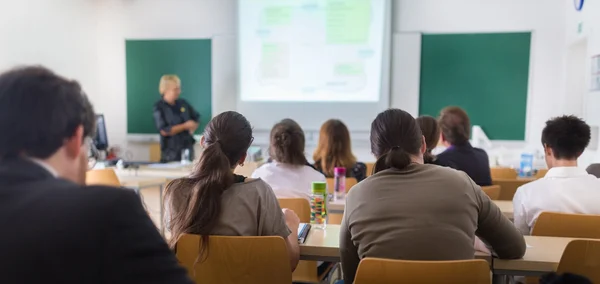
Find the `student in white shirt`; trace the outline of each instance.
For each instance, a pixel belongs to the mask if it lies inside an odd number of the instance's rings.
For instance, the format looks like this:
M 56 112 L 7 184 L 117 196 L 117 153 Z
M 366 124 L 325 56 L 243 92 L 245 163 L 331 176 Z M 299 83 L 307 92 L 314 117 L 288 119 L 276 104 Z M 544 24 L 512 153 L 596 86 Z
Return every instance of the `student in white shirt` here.
M 322 182 L 326 181 L 325 176 L 313 168 L 308 162 L 304 154 L 305 142 L 304 132 L 296 122 L 290 119 L 284 119 L 273 127 L 270 134 L 270 142 L 269 153 L 271 158 L 271 162 L 265 164 L 253 172 L 252 178 L 260 178 L 270 185 L 278 198 L 304 198 L 308 199 L 311 192 L 312 182 L 318 181 Z
M 545 157 L 549 170 L 545 177 L 522 186 L 518 189 L 513 199 L 514 211 L 514 225 L 524 234 L 529 235 L 539 215 L 544 211 L 578 214 L 600 214 L 600 180 L 594 176 L 587 173 L 585 169 L 577 167 L 577 159 L 583 152 L 589 143 L 591 135 L 589 126 L 582 120 L 574 116 L 563 116 L 548 120 L 542 134 L 542 143 L 544 147 Z

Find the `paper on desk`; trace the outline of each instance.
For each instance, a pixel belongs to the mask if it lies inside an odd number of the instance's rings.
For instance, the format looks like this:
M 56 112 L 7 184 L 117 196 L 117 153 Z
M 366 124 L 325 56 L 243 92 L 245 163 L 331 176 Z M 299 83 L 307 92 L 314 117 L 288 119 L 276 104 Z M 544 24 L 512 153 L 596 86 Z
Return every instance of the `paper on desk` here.
M 526 248 L 531 248 L 534 247 L 530 245 L 526 243 Z

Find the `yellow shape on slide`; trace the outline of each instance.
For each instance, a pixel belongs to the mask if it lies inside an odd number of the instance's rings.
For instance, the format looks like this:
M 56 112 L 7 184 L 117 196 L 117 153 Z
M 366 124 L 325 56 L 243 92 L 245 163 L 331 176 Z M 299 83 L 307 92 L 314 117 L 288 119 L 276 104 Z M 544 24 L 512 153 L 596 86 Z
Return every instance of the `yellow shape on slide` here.
M 265 8 L 263 14 L 263 24 L 267 26 L 279 26 L 290 25 L 292 16 L 292 6 L 270 6 Z
M 361 44 L 368 42 L 371 19 L 371 0 L 328 0 L 326 8 L 326 31 L 328 44 Z
M 339 63 L 334 66 L 334 73 L 335 75 L 348 76 L 355 76 L 364 74 L 364 65 L 361 63 Z

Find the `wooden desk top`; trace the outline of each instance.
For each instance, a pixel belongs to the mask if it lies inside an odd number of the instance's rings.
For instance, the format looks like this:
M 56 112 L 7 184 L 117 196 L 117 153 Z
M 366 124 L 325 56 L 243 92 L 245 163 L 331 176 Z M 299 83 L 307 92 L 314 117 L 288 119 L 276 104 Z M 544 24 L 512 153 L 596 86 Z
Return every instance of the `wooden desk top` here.
M 513 205 L 512 201 L 493 201 L 500 209 L 503 214 L 508 218 L 512 220 L 513 218 Z M 345 200 L 332 200 L 328 205 L 328 209 L 329 209 L 331 213 L 343 213 L 345 208 Z
M 509 274 L 520 274 L 517 272 L 525 272 L 541 274 L 553 271 L 556 271 L 564 250 L 569 242 L 576 238 L 547 237 L 531 236 L 525 236 L 525 239 L 528 246 L 525 256 L 521 259 L 515 260 L 508 260 L 494 259 L 494 270 L 498 270 L 499 273 L 512 271 L 518 273 L 506 273 Z

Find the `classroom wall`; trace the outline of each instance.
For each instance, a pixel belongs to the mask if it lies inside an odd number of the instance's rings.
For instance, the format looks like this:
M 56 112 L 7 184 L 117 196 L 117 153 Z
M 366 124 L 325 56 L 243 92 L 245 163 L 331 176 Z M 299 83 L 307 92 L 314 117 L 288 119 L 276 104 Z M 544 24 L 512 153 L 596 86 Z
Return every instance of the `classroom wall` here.
M 562 113 L 563 107 L 555 101 L 564 98 L 565 21 L 564 6 L 560 1 L 530 0 L 526 1 L 518 0 L 487 1 L 473 0 L 426 0 L 422 1 L 400 0 L 395 2 L 395 14 L 394 31 L 401 35 L 419 33 L 462 33 L 509 32 L 532 31 L 532 39 L 529 90 L 527 108 L 526 143 L 517 143 L 518 147 L 538 148 L 542 128 L 547 118 Z M 415 79 L 409 80 L 404 78 L 420 70 L 417 62 L 412 64 L 396 65 L 394 77 L 402 81 L 411 81 L 416 85 Z M 409 101 L 412 109 L 418 108 L 417 90 L 398 95 L 398 100 L 393 101 L 393 105 L 401 106 L 402 102 Z M 402 46 L 394 47 L 396 52 L 402 52 Z
M 96 46 L 94 30 L 96 22 L 95 6 L 93 1 L 71 0 L 28 0 L 26 1 L 3 1 L 0 8 L 0 71 L 12 68 L 16 65 L 33 64 L 40 64 L 46 66 L 63 75 L 78 80 L 83 86 L 85 91 L 93 97 L 96 95 Z
M 582 89 L 583 95 L 581 102 L 582 106 L 576 106 L 582 111 L 579 115 L 583 117 L 591 126 L 596 127 L 600 126 L 600 114 L 599 110 L 600 102 L 600 91 L 590 91 L 591 66 L 590 61 L 592 56 L 600 54 L 600 13 L 600 1 L 586 1 L 582 11 L 576 11 L 571 0 L 564 0 L 564 8 L 566 20 L 566 37 L 565 46 L 568 53 L 583 53 L 582 55 L 584 62 L 583 66 L 579 65 L 577 70 L 570 69 L 569 71 L 581 76 L 584 85 Z M 592 162 L 596 162 L 600 161 L 600 151 L 596 150 L 586 150 L 579 164 L 586 165 Z M 579 93 L 578 89 L 568 87 L 565 97 L 569 101 L 569 96 L 573 96 L 573 93 Z M 598 141 L 592 141 L 596 143 L 592 146 L 598 147 Z M 574 56 L 572 60 L 578 60 L 578 56 Z M 571 65 L 571 60 L 567 60 L 567 64 Z

